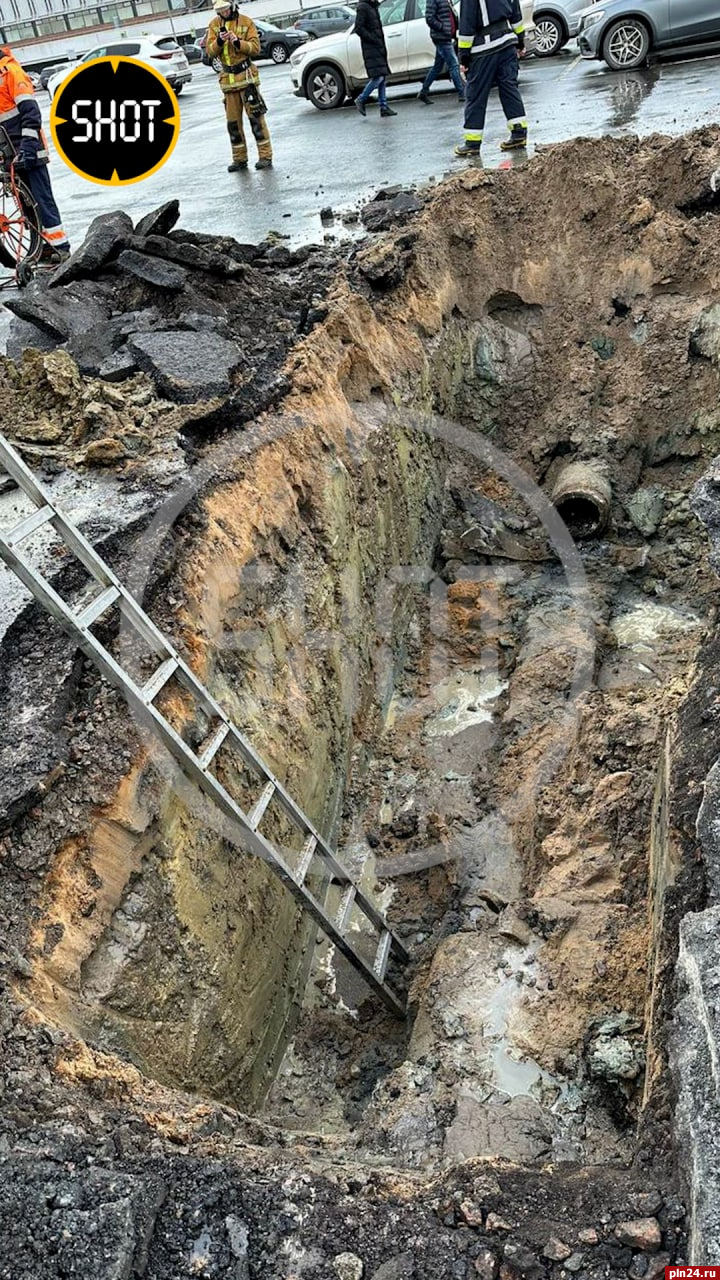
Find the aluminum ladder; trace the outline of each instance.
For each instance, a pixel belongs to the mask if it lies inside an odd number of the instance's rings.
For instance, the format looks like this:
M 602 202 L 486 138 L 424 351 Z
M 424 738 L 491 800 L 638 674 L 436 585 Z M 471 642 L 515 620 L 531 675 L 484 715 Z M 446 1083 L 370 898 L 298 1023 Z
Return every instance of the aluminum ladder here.
M 262 858 L 336 947 L 397 1016 L 405 1016 L 405 1001 L 386 978 L 391 957 L 404 964 L 409 955 L 380 912 L 338 860 L 335 853 L 175 649 L 80 532 L 55 505 L 51 497 L 10 444 L 0 434 L 0 465 L 35 506 L 35 511 L 7 532 L 0 532 L 0 557 L 31 593 L 59 623 L 112 685 L 122 691 L 130 706 L 166 747 L 184 774 L 241 831 L 232 842 Z M 72 609 L 20 550 L 21 543 L 43 527 L 51 527 L 101 588 L 89 603 Z M 93 633 L 92 627 L 116 605 L 125 621 L 158 658 L 156 670 L 144 684 L 138 684 Z M 177 680 L 211 721 L 202 749 L 194 751 L 153 703 L 171 678 Z M 211 769 L 223 744 L 231 746 L 262 787 L 253 807 L 245 813 Z M 271 801 L 277 804 L 304 841 L 295 866 L 290 865 L 277 846 L 259 830 Z M 308 880 L 313 862 L 322 870 L 321 886 L 336 885 L 340 904 L 334 912 L 327 910 L 327 893 L 315 894 Z M 360 944 L 369 924 L 372 943 L 369 957 L 362 956 Z M 350 930 L 351 913 L 355 910 L 361 929 Z

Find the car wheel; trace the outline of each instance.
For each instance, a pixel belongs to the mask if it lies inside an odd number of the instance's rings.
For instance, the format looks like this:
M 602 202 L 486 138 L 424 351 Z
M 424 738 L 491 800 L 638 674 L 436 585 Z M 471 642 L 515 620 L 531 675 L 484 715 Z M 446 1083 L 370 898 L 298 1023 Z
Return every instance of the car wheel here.
M 277 64 L 281 64 L 287 61 L 289 56 L 288 51 L 284 44 L 276 42 L 270 46 L 269 55 L 273 62 Z
M 627 18 L 617 22 L 610 27 L 603 41 L 602 52 L 603 57 L 609 67 L 614 70 L 621 70 L 639 67 L 645 62 L 650 46 L 650 35 L 645 25 L 637 19 Z
M 328 110 L 341 106 L 346 96 L 346 87 L 343 75 L 337 68 L 329 64 L 320 63 L 309 71 L 306 83 L 307 96 L 314 106 L 321 110 Z
M 183 84 L 179 84 L 175 85 L 171 85 L 172 90 L 176 97 L 180 96 L 183 90 L 184 86 Z
M 534 51 L 537 57 L 548 57 L 557 54 L 567 41 L 567 37 L 562 22 L 557 18 L 549 14 L 539 14 L 534 17 L 535 27 L 535 38 Z

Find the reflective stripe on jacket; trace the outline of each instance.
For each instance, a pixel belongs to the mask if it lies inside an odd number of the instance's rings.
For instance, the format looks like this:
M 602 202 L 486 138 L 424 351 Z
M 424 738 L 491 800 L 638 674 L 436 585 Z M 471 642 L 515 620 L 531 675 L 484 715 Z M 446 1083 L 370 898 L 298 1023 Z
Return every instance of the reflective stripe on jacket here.
M 16 59 L 10 53 L 3 53 L 0 57 L 0 125 L 5 128 L 12 142 L 17 146 L 23 136 L 36 139 L 44 145 L 41 114 L 30 78 Z
M 461 52 L 470 50 L 473 54 L 490 53 L 509 45 L 517 44 L 517 36 L 523 32 L 524 26 L 519 0 L 461 0 L 459 26 L 458 45 Z

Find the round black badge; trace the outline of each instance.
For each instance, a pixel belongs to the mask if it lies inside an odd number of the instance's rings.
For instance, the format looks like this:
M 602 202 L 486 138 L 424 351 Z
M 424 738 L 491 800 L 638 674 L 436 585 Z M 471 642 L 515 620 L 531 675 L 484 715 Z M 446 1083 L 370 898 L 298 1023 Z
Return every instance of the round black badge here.
M 177 99 L 162 74 L 132 57 L 101 57 L 84 64 L 68 76 L 56 94 L 51 108 L 50 125 L 55 146 L 64 160 L 75 172 L 91 181 L 108 185 L 123 185 L 137 182 L 158 170 L 172 152 L 178 137 L 180 121 Z

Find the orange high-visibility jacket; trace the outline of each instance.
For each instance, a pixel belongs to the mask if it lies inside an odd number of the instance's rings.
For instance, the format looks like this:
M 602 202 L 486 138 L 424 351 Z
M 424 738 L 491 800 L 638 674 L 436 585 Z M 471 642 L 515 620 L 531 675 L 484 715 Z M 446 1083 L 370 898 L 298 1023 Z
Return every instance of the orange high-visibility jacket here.
M 32 83 L 28 75 L 6 46 L 1 46 L 0 51 L 0 124 L 7 132 L 13 144 L 17 147 L 23 137 L 32 138 L 40 144 L 38 159 L 45 159 L 47 155 L 42 132 L 42 117 L 35 95 Z

